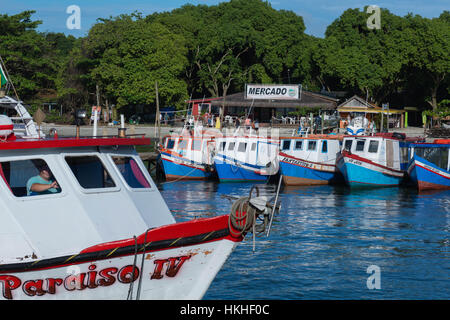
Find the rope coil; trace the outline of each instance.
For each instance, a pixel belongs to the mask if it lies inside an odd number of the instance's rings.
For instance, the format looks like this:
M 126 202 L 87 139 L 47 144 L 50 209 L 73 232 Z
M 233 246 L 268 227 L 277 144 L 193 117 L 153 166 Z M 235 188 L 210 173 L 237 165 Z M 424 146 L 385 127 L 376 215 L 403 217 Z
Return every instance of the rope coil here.
M 251 198 L 253 189 L 255 188 L 257 197 L 259 196 L 259 189 L 255 186 L 253 186 L 248 197 L 242 197 L 234 201 L 231 207 L 228 222 L 229 230 L 231 235 L 235 237 L 240 237 L 245 235 L 248 231 L 252 230 L 254 237 L 256 233 L 260 233 L 264 232 L 269 222 L 268 215 L 264 214 L 264 211 L 260 211 L 254 206 L 250 202 Z M 257 225 L 257 220 L 263 221 Z M 270 204 L 265 205 L 270 207 Z M 260 216 L 263 216 L 261 220 Z

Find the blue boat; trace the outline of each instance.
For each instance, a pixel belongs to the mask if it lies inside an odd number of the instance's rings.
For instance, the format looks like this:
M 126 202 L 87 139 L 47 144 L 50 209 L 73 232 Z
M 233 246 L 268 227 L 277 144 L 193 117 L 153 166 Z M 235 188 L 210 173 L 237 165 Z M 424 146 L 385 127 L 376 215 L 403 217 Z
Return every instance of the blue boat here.
M 214 174 L 214 167 L 212 157 L 212 152 L 215 147 L 215 137 L 205 133 L 197 134 L 186 130 L 179 134 L 173 134 L 164 138 L 162 143 L 159 147 L 162 165 L 166 179 L 171 181 L 176 180 L 205 180 L 211 178 Z
M 412 144 L 410 147 L 411 158 L 408 167 L 408 174 L 411 180 L 418 189 L 420 191 L 427 190 L 450 189 L 450 158 L 449 154 L 450 146 L 450 140 L 435 140 L 434 143 L 424 143 Z
M 283 181 L 285 185 L 320 185 L 334 183 L 343 182 L 342 176 L 336 166 L 337 158 L 340 152 L 340 143 L 343 136 L 329 135 L 311 135 L 307 137 L 284 137 L 280 138 L 280 150 L 279 154 L 280 172 L 283 177 Z
M 251 135 L 240 135 L 236 136 L 225 136 L 216 140 L 216 154 L 214 157 L 214 164 L 218 177 L 221 182 L 232 181 L 245 181 L 264 182 L 271 176 L 277 174 L 279 168 L 278 159 L 279 140 L 266 137 Z
M 408 147 L 410 143 L 419 141 L 422 138 L 406 138 L 406 136 L 398 133 L 388 134 L 383 133 L 372 136 L 348 136 L 344 137 L 342 150 L 337 163 L 338 168 L 342 173 L 347 184 L 351 187 L 392 187 L 397 186 L 404 182 L 408 161 Z

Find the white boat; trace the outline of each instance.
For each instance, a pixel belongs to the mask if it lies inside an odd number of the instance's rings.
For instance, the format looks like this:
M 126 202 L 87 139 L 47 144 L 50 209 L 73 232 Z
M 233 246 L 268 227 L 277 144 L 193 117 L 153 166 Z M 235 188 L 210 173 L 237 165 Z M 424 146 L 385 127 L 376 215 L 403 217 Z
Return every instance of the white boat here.
M 368 126 L 368 120 L 365 116 L 361 115 L 357 116 L 352 119 L 351 120 L 346 129 L 346 134 L 349 135 L 362 136 L 366 134 L 367 134 Z
M 17 137 L 12 130 L 1 131 L 3 141 L 0 145 L 0 284 L 3 299 L 201 299 L 230 254 L 252 226 L 258 214 L 268 221 L 277 207 L 264 202 L 265 208 L 246 203 L 246 213 L 233 209 L 230 215 L 196 219 L 185 222 L 176 222 L 152 179 L 135 150 L 134 145 L 148 145 L 151 140 L 142 136 L 122 136 L 87 138 L 63 138 L 55 136 L 44 139 L 26 139 Z M 45 193 L 36 192 L 36 186 L 43 186 L 28 179 L 46 173 L 50 176 L 46 181 L 52 184 Z M 241 221 L 236 218 L 244 214 L 246 218 Z M 248 196 L 239 201 L 249 201 Z
M 388 187 L 397 186 L 404 182 L 408 163 L 408 147 L 410 143 L 420 141 L 422 138 L 407 138 L 404 134 L 394 133 L 380 133 L 373 136 L 344 136 L 342 150 L 337 163 L 338 168 L 342 173 L 348 185 L 352 187 Z
M 211 178 L 214 174 L 214 163 L 213 158 L 215 146 L 215 138 L 221 135 L 220 131 L 214 129 L 202 130 L 191 130 L 183 129 L 181 133 L 177 134 L 174 133 L 163 138 L 162 144 L 158 148 L 161 156 L 161 160 L 165 175 L 167 180 L 205 180 Z
M 214 159 L 215 167 L 218 177 L 221 182 L 230 181 L 266 181 L 269 177 L 278 173 L 279 167 L 278 157 L 279 147 L 279 139 L 268 136 L 239 132 L 234 134 L 221 137 L 216 139 L 216 149 Z
M 27 109 L 21 101 L 13 98 L 9 96 L 5 95 L 6 96 L 0 96 L 0 111 L 2 115 L 7 115 L 12 122 L 14 129 L 15 135 L 19 137 L 32 139 L 37 138 L 42 138 L 46 136 L 42 131 L 36 124 Z
M 310 135 L 307 137 L 280 137 L 280 149 L 279 156 L 280 172 L 283 177 L 283 181 L 285 185 L 319 185 L 343 182 L 342 176 L 336 166 L 338 155 L 339 157 L 342 140 L 342 136 L 334 135 Z

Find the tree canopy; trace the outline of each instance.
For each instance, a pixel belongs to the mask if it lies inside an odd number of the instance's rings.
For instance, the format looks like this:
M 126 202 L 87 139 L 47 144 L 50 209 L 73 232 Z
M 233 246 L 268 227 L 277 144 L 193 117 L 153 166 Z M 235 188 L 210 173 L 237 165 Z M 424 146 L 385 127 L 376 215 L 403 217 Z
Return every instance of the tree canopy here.
M 97 20 L 86 36 L 78 39 L 59 33 L 41 33 L 36 30 L 41 21 L 31 19 L 34 11 L 26 11 L 16 15 L 0 15 L 0 54 L 22 99 L 50 98 L 72 108 L 95 104 L 96 86 L 101 90 L 101 99 L 120 108 L 131 105 L 154 105 L 156 98 L 155 86 L 158 82 L 159 100 L 162 106 L 175 106 L 185 108 L 184 101 L 190 97 L 216 97 L 243 91 L 245 83 L 299 83 L 311 90 L 346 91 L 348 96 L 356 94 L 366 97 L 379 104 L 389 102 L 394 105 L 436 109 L 449 99 L 450 85 L 449 75 L 450 65 L 450 13 L 446 10 L 438 17 L 431 19 L 412 14 L 400 17 L 382 8 L 380 29 L 368 29 L 367 24 L 368 14 L 365 8 L 350 8 L 328 26 L 323 39 L 305 34 L 305 25 L 302 17 L 291 11 L 275 10 L 268 2 L 260 0 L 231 0 L 217 5 L 186 5 L 168 12 L 155 13 L 144 17 L 140 12 Z

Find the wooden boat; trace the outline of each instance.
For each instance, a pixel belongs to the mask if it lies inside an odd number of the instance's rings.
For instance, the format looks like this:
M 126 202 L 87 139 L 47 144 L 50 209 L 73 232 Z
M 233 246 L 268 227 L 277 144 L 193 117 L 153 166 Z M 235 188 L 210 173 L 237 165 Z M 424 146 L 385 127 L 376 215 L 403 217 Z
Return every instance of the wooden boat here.
M 11 125 L 4 122 L 1 127 L 0 162 L 0 281 L 2 299 L 201 299 L 214 278 L 238 243 L 242 241 L 258 216 L 267 222 L 277 207 L 274 203 L 272 212 L 268 211 L 268 202 L 258 202 L 258 208 L 254 207 L 248 197 L 239 199 L 239 208 L 231 210 L 230 214 L 177 223 L 149 174 L 135 150 L 135 145 L 148 145 L 151 140 L 143 136 L 79 137 L 58 138 L 55 134 L 44 139 L 22 138 L 15 136 Z M 27 182 L 39 175 L 45 182 Z M 37 191 L 37 187 L 46 189 Z
M 215 174 L 214 169 L 213 152 L 215 148 L 215 138 L 221 133 L 211 129 L 207 131 L 199 130 L 191 130 L 183 129 L 180 134 L 174 134 L 164 137 L 162 144 L 160 144 L 159 149 L 161 160 L 165 175 L 167 180 L 205 180 L 210 178 Z
M 413 142 L 421 141 L 423 138 L 406 138 L 405 134 L 391 133 L 381 133 L 371 136 L 344 136 L 342 150 L 337 163 L 338 168 L 342 173 L 347 184 L 352 187 L 390 187 L 400 185 L 404 180 L 408 162 L 407 151 L 408 153 L 408 145 Z
M 262 136 L 254 134 L 244 134 L 240 133 L 235 135 L 224 136 L 216 139 L 216 149 L 214 158 L 214 162 L 218 177 L 221 182 L 230 181 L 257 181 L 264 182 L 271 176 L 277 174 L 279 169 L 278 157 L 279 145 L 279 140 L 266 136 Z
M 411 158 L 408 165 L 408 174 L 412 181 L 419 191 L 426 190 L 450 189 L 450 139 L 437 139 L 432 143 L 416 143 L 410 145 L 410 152 Z
M 280 172 L 282 174 L 284 184 L 289 185 L 318 185 L 343 182 L 342 176 L 336 166 L 337 159 L 340 153 L 341 144 L 343 136 L 333 135 L 310 135 L 307 137 L 280 137 L 280 150 L 279 154 Z

